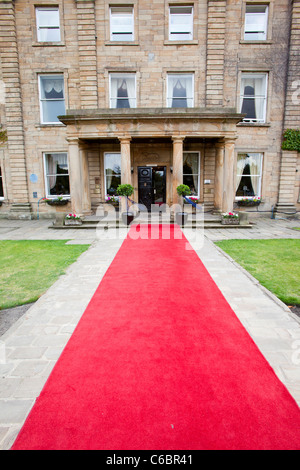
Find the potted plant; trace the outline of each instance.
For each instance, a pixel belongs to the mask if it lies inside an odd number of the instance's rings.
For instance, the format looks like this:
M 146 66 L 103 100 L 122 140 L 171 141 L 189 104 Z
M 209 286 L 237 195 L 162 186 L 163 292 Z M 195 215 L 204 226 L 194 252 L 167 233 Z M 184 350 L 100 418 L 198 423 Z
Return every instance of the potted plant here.
M 227 213 L 222 213 L 222 218 L 221 223 L 224 225 L 239 225 L 239 218 L 238 214 L 231 212 L 225 212 Z
M 52 206 L 57 205 L 55 206 L 59 206 L 66 205 L 69 201 L 69 199 L 64 199 L 63 196 L 59 196 L 53 199 L 45 198 L 44 201 L 48 204 Z
M 105 202 L 113 206 L 117 211 L 119 208 L 119 198 L 117 196 L 113 195 L 107 195 L 105 198 Z
M 188 198 L 192 203 L 196 204 L 196 205 L 200 203 L 200 201 L 198 197 L 195 196 L 191 196 Z M 192 213 L 195 214 L 196 212 L 196 208 L 193 204 L 192 206 Z M 188 204 L 187 202 L 184 203 Z
M 176 212 L 175 218 L 178 225 L 184 225 L 187 221 L 188 217 L 188 213 L 187 213 L 183 211 L 181 212 Z M 182 184 L 176 187 L 178 195 L 183 197 L 185 196 L 189 196 L 191 193 L 189 186 Z
M 131 212 L 129 212 L 128 205 L 128 197 L 132 195 L 134 191 L 134 189 L 132 185 L 128 184 L 122 184 L 118 186 L 117 191 L 117 195 L 126 197 L 126 212 L 122 213 L 122 218 L 124 225 L 128 225 L 132 222 L 134 218 L 134 214 Z
M 65 225 L 82 225 L 82 221 L 80 216 L 75 214 L 76 213 L 70 213 L 66 215 L 65 220 Z

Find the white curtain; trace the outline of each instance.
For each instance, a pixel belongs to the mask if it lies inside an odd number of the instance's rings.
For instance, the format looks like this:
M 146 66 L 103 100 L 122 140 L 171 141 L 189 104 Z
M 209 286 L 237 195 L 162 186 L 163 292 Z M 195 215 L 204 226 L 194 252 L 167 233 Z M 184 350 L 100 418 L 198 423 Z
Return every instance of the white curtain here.
M 111 86 L 110 90 L 111 96 L 110 102 L 111 108 L 117 108 L 118 92 L 119 90 L 119 96 L 121 99 L 120 92 L 121 89 L 122 93 L 122 98 L 128 98 L 129 108 L 135 108 L 136 104 L 135 77 L 111 77 Z M 119 107 L 123 107 L 122 105 Z
M 53 89 L 58 94 L 63 92 L 63 80 L 61 79 L 46 79 L 42 78 L 42 81 L 44 85 L 44 91 L 47 93 L 51 93 Z
M 237 169 L 236 188 L 236 192 L 239 187 L 243 175 L 244 169 L 246 164 L 247 154 L 239 154 L 237 160 Z
M 184 175 L 188 175 L 193 180 L 193 184 L 194 190 L 192 190 L 194 193 L 199 195 L 198 181 L 199 175 L 199 154 L 197 153 L 189 153 L 185 154 L 184 152 L 184 158 L 183 167 L 187 166 L 191 168 L 191 170 L 192 174 L 188 173 L 187 173 L 183 170 Z
M 174 75 L 170 74 L 168 77 L 168 106 L 172 108 L 173 104 L 176 108 L 176 102 L 181 102 L 186 99 L 187 107 L 193 107 L 193 79 L 192 75 Z M 178 98 L 173 103 L 173 99 L 174 97 Z
M 61 154 L 47 154 L 46 157 L 46 171 L 48 179 L 48 189 L 49 195 L 51 190 L 56 184 L 57 175 L 58 171 L 58 166 L 59 166 L 65 170 L 68 170 L 68 159 L 67 154 L 63 153 Z
M 64 81 L 63 77 L 55 76 L 51 77 L 40 76 L 40 89 L 42 108 L 42 123 L 58 122 L 57 116 L 65 114 L 64 87 Z
M 128 95 L 129 102 L 130 108 L 135 108 L 136 106 L 135 101 L 136 103 L 135 94 L 136 96 L 135 85 L 135 78 L 131 78 L 126 80 Z
M 264 120 L 264 112 L 266 92 L 266 76 L 264 75 L 260 77 L 247 77 L 243 78 L 242 83 L 242 91 L 243 95 L 242 106 L 246 105 L 246 101 L 248 101 L 248 108 L 250 107 L 249 104 L 253 98 L 254 102 L 255 116 L 247 116 L 246 118 L 252 119 L 251 118 L 261 121 Z M 251 87 L 254 91 L 253 97 L 247 92 Z
M 247 176 L 250 178 L 252 186 L 254 193 L 254 195 L 258 196 L 260 192 L 261 167 L 262 163 L 262 154 L 239 154 L 237 161 L 237 171 L 236 188 L 236 192 L 240 185 L 241 180 L 243 176 Z M 244 175 L 244 171 L 247 164 L 249 168 L 250 175 Z
M 115 154 L 106 154 L 105 157 L 105 163 L 106 185 L 106 193 L 110 189 L 112 178 L 115 175 L 120 175 L 121 173 L 121 155 L 122 154 L 119 153 Z
M 254 192 L 256 196 L 259 194 L 259 185 L 261 169 L 261 157 L 258 153 L 254 155 L 249 155 L 248 158 L 248 162 L 250 169 L 250 173 L 251 181 Z

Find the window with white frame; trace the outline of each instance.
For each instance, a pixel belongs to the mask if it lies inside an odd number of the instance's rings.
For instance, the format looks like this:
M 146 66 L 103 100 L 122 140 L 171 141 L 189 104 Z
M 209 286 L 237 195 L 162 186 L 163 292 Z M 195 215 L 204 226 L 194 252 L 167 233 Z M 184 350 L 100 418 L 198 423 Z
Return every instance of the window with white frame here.
M 63 75 L 40 75 L 39 78 L 40 107 L 41 119 L 41 123 L 46 124 L 55 124 L 60 123 L 58 116 L 65 114 L 64 79 Z
M 110 108 L 136 108 L 136 76 L 134 73 L 124 74 L 120 74 L 114 73 L 110 75 Z
M 267 89 L 267 81 L 268 75 L 265 73 L 243 73 L 241 77 L 241 85 L 240 108 L 240 112 L 243 114 L 247 114 L 243 120 L 245 122 L 260 123 L 264 123 L 266 120 Z
M 47 197 L 70 196 L 69 170 L 67 153 L 44 153 L 45 182 L 46 189 L 46 193 Z
M 110 7 L 110 41 L 134 41 L 134 10 L 132 6 L 127 6 L 121 7 Z
M 194 106 L 194 78 L 193 74 L 168 74 L 167 79 L 167 107 L 172 108 L 189 108 Z
M 169 40 L 180 41 L 193 39 L 193 6 L 169 6 Z
M 265 41 L 267 38 L 268 14 L 268 5 L 250 4 L 246 4 L 245 24 L 244 39 L 252 41 Z
M 105 194 L 109 196 L 116 195 L 117 188 L 121 183 L 121 153 L 104 153 L 105 179 Z
M 261 197 L 262 164 L 263 160 L 263 155 L 260 153 L 239 153 L 237 159 L 237 168 L 236 191 L 236 198 L 238 199 L 242 197 Z
M 4 199 L 3 183 L 2 170 L 0 165 L 0 200 Z
M 200 152 L 188 152 L 183 152 L 183 183 L 189 187 L 191 191 L 191 196 L 195 196 L 200 197 Z
M 38 42 L 60 42 L 61 40 L 60 24 L 59 11 L 59 7 L 36 7 L 36 16 L 37 38 Z

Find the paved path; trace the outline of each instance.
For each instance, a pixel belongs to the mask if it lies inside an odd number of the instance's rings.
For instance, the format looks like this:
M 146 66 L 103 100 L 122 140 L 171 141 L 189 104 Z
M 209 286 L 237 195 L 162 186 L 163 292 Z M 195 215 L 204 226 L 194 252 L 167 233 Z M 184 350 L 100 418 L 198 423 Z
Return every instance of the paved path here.
M 0 449 L 5 450 L 10 448 L 50 373 L 76 326 L 88 303 L 125 237 L 128 230 L 121 231 L 118 238 L 111 238 L 102 232 L 103 238 L 97 236 L 97 230 L 48 230 L 49 221 L 16 221 L 0 220 L 0 239 L 67 239 L 72 243 L 83 243 L 90 242 L 91 246 L 43 296 L 0 338 Z M 300 405 L 300 321 L 286 307 L 263 288 L 249 275 L 213 244 L 213 240 L 220 240 L 230 238 L 300 238 L 300 232 L 294 231 L 292 227 L 300 226 L 299 222 L 266 219 L 258 221 L 252 230 L 207 230 L 204 238 L 195 239 L 195 233 L 187 228 L 184 232 L 206 267 L 241 321 L 279 377 Z

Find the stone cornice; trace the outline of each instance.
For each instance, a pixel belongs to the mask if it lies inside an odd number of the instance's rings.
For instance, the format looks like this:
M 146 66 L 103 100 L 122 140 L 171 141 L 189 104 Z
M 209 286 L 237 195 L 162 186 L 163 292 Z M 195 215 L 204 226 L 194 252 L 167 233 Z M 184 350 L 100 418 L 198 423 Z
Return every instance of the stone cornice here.
M 237 123 L 241 121 L 245 115 L 236 112 L 235 108 L 146 108 L 112 109 L 101 109 L 67 110 L 67 114 L 63 116 L 59 116 L 60 121 L 66 125 L 83 121 L 98 121 L 143 120 L 148 120 L 152 119 L 159 120 L 165 119 L 178 120 L 200 120 L 223 121 L 229 121 Z

